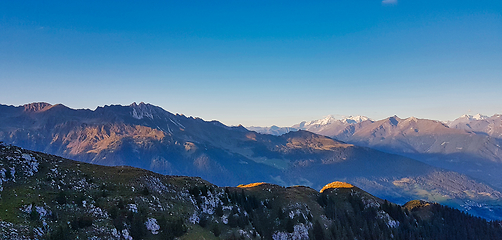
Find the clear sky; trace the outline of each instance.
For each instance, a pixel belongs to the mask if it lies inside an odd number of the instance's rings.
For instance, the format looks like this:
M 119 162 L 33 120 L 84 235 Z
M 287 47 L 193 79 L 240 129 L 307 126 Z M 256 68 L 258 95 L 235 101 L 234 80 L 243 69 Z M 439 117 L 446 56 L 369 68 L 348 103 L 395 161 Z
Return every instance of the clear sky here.
M 289 126 L 304 120 L 318 119 L 330 114 L 349 115 L 365 115 L 374 119 L 381 119 L 392 115 L 447 120 L 469 113 L 493 114 L 502 112 L 502 0 L 450 1 L 409 0 L 255 1 L 234 0 L 230 1 L 145 1 L 16 1 L 0 0 L 0 104 L 19 105 L 36 101 L 65 104 L 70 107 L 94 109 L 98 106 L 144 102 L 160 106 L 171 112 L 200 117 L 206 120 L 216 119 L 228 125 Z

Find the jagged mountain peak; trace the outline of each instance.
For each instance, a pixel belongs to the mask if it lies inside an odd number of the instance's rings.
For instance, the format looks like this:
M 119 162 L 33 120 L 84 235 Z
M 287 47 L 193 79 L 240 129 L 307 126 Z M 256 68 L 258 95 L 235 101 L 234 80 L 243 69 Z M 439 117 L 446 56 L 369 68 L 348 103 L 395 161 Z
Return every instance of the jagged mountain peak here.
M 135 102 L 134 102 L 128 106 L 133 107 L 135 107 L 139 105 Z M 140 105 L 147 105 L 143 102 L 140 102 L 139 106 Z
M 52 105 L 48 103 L 44 102 L 33 102 L 35 103 L 31 103 L 23 105 L 25 113 L 26 112 L 36 112 L 41 111 L 50 107 L 52 107 Z
M 403 119 L 401 119 L 396 115 L 393 116 L 388 118 L 384 120 L 385 123 L 389 123 L 392 126 L 398 126 L 398 125 L 401 121 Z
M 150 104 L 146 104 L 143 102 L 139 103 L 141 104 L 136 104 L 136 102 L 134 102 L 128 107 L 132 108 L 132 112 L 131 113 L 132 117 L 137 119 L 148 118 L 153 119 L 155 115 L 156 111 L 158 111 L 159 107 Z
M 129 107 L 136 108 L 144 108 L 157 109 L 162 107 L 160 107 L 149 103 L 141 102 L 138 104 L 135 102 L 133 102 L 133 103 L 129 105 Z
M 465 114 L 458 118 L 452 121 L 447 122 L 447 125 L 452 128 L 459 128 L 460 125 L 470 124 L 470 123 L 478 121 L 488 120 L 491 118 L 490 117 L 483 115 L 482 115 L 478 113 L 478 114 L 475 115 Z
M 165 110 L 160 107 L 149 103 L 141 102 L 138 104 L 135 102 L 134 102 L 128 106 L 132 108 L 147 109 L 160 109 Z
M 152 120 L 163 120 L 170 119 L 176 116 L 185 116 L 177 114 L 173 114 L 158 106 L 149 103 L 141 102 L 138 104 L 134 102 L 129 105 L 106 105 L 103 107 L 98 107 L 95 111 L 106 114 L 117 115 L 122 117 L 131 117 L 138 120 L 143 120 L 147 119 Z
M 414 132 L 418 133 L 419 132 L 429 134 L 443 134 L 449 132 L 451 135 L 452 133 L 459 134 L 466 134 L 465 132 L 451 129 L 445 124 L 441 122 L 434 120 L 425 119 L 421 119 L 414 117 L 410 117 L 403 119 L 395 115 L 368 125 L 359 129 L 354 135 L 359 136 L 369 136 L 366 134 L 372 134 L 378 132 L 384 136 L 399 136 L 405 132 L 409 133 Z
M 350 124 L 354 124 L 369 120 L 371 120 L 371 119 L 365 116 L 361 116 L 359 115 L 357 116 L 351 116 L 344 118 L 343 118 L 339 121 L 345 122 Z
M 465 114 L 463 115 L 459 118 L 457 120 L 461 119 L 470 120 L 468 121 L 477 120 L 483 120 L 489 118 L 488 116 L 484 115 L 478 113 L 478 114 L 473 115 Z
M 275 126 L 267 127 L 247 127 L 249 130 L 254 131 L 261 133 L 276 135 L 281 135 L 289 132 L 301 130 L 305 130 L 328 136 L 335 135 L 349 126 L 357 124 L 366 123 L 371 123 L 374 121 L 369 118 L 365 116 L 352 116 L 337 118 L 333 115 L 329 115 L 321 119 L 309 121 L 303 121 L 290 127 L 279 127 Z
M 334 116 L 330 115 L 327 116 L 321 119 L 309 121 L 310 122 L 306 122 L 306 125 L 326 125 L 331 123 L 337 120 Z
M 479 114 L 473 115 L 475 116 L 469 115 L 464 115 L 461 117 L 454 120 L 455 121 L 448 122 L 448 127 L 456 129 L 461 129 L 466 131 L 473 132 L 478 134 L 487 135 L 498 139 L 502 142 L 502 125 L 502 115 L 496 114 L 490 117 Z
M 414 116 L 410 117 L 404 120 L 409 121 L 415 121 L 415 122 L 419 120 L 415 117 Z
M 474 115 L 473 118 L 473 119 L 480 120 L 488 118 L 488 116 L 484 115 L 482 115 L 478 113 L 479 114 Z
M 302 121 L 303 125 L 302 127 L 307 128 L 313 126 L 323 126 L 331 124 L 338 122 L 350 124 L 354 124 L 362 122 L 367 120 L 371 120 L 371 119 L 365 116 L 354 116 L 342 117 L 338 119 L 336 118 L 332 115 L 329 115 L 321 119 L 309 121 L 310 122 L 303 122 Z

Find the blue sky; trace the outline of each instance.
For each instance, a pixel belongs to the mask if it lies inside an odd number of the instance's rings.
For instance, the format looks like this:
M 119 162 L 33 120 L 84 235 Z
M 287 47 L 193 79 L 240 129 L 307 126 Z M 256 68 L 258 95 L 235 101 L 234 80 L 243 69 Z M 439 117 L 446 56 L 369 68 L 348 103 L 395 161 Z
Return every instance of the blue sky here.
M 376 120 L 394 115 L 447 120 L 469 113 L 493 114 L 502 112 L 502 1 L 413 1 L 409 0 L 361 1 L 234 1 L 163 1 L 148 3 L 136 1 L 0 1 L 0 103 L 16 105 L 37 101 L 61 103 L 73 108 L 90 108 L 113 104 L 129 104 L 142 101 L 158 105 L 171 112 L 200 117 L 207 120 L 216 119 L 230 125 L 289 126 L 304 120 L 314 120 L 330 114 L 347 115 L 365 115 Z

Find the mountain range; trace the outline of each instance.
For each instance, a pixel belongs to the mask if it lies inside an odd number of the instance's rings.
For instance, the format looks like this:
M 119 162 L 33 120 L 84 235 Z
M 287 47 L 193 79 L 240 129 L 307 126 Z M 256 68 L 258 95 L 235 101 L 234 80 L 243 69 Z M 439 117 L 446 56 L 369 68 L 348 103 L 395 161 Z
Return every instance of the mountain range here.
M 494 115 L 490 117 L 478 114 L 474 115 L 475 116 L 469 115 L 465 115 L 447 124 L 452 128 L 461 129 L 478 133 L 479 134 L 484 134 L 500 140 L 502 137 L 502 115 L 498 114 Z
M 489 219 L 502 219 L 501 201 L 502 193 L 488 184 L 459 173 L 442 169 L 407 157 L 359 146 L 346 141 L 340 141 L 304 130 L 291 132 L 278 136 L 250 131 L 241 126 L 230 127 L 216 121 L 205 121 L 201 119 L 168 112 L 159 107 L 143 103 L 126 106 L 115 105 L 99 107 L 95 110 L 81 109 L 72 109 L 60 104 L 33 103 L 22 106 L 0 105 L 0 141 L 33 150 L 49 153 L 84 162 L 110 166 L 129 166 L 141 168 L 163 174 L 197 176 L 221 186 L 235 186 L 244 182 L 267 182 L 284 186 L 303 185 L 320 190 L 327 182 L 340 181 L 350 182 L 379 197 L 402 204 L 412 199 L 419 199 L 443 203 Z M 358 130 L 376 123 L 384 127 L 397 125 L 405 120 L 391 118 L 381 123 L 362 118 L 355 118 L 346 123 Z M 491 137 L 484 136 L 489 144 Z
M 502 234 L 502 223 L 498 221 L 487 221 L 435 203 L 413 200 L 401 206 L 376 197 L 349 183 L 333 182 L 326 185 L 319 191 L 303 186 L 284 187 L 265 183 L 255 183 L 229 187 L 219 187 L 200 178 L 179 176 L 168 176 L 133 167 L 108 167 L 74 161 L 43 153 L 31 151 L 10 145 L 0 144 L 0 239 L 46 239 L 50 240 L 83 239 L 161 239 L 165 240 L 214 239 L 312 239 L 316 240 L 331 239 L 373 239 L 377 240 L 392 239 L 400 240 L 429 239 L 499 239 Z
M 245 127 L 249 130 L 267 134 L 280 135 L 293 131 L 304 130 L 317 133 L 322 133 L 322 135 L 328 136 L 332 135 L 333 136 L 338 134 L 342 130 L 351 125 L 367 121 L 372 121 L 368 117 L 360 116 L 351 116 L 338 119 L 331 115 L 330 115 L 322 119 L 310 121 L 304 121 L 298 124 L 296 124 L 290 127 L 280 127 L 276 126 L 266 127 Z
M 335 119 L 331 117 L 319 120 L 297 124 L 290 128 L 303 129 L 359 146 L 364 146 L 390 153 L 397 154 L 415 159 L 434 166 L 459 172 L 488 183 L 498 189 L 502 189 L 502 148 L 502 115 L 495 115 L 491 117 L 478 115 L 465 115 L 451 122 L 443 122 L 412 117 L 404 119 L 394 116 L 378 121 L 374 121 L 364 117 L 356 117 L 361 121 L 348 121 L 344 119 Z M 265 129 L 250 128 L 256 131 L 269 132 Z M 275 132 L 282 132 L 279 127 Z

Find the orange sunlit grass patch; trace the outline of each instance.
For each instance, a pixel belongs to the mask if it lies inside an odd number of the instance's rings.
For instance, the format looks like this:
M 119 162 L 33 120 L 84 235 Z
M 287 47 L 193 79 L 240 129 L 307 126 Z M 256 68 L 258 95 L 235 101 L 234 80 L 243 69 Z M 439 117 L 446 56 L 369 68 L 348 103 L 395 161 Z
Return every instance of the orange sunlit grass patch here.
M 320 192 L 322 193 L 324 191 L 328 189 L 335 188 L 353 188 L 354 186 L 348 183 L 337 181 L 330 183 L 326 185 L 322 188 Z
M 245 184 L 247 185 L 242 184 L 237 186 L 237 187 L 242 188 L 250 188 L 258 186 L 265 184 L 267 183 L 261 182 L 256 182 L 258 183 Z

